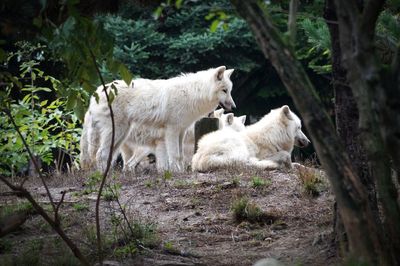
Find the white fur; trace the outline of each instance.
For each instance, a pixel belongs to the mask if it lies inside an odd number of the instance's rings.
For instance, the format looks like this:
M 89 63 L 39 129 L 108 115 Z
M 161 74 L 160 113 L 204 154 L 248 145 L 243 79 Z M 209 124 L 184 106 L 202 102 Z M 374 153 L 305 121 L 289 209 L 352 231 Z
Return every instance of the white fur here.
M 196 120 L 214 110 L 219 104 L 229 110 L 236 105 L 231 97 L 232 83 L 229 78 L 233 71 L 222 66 L 217 68 L 183 75 L 165 80 L 158 80 L 138 79 L 133 81 L 133 86 L 129 86 L 120 80 L 113 83 L 118 89 L 118 94 L 112 103 L 115 123 L 115 133 L 113 155 L 115 157 L 121 145 L 132 130 L 139 128 L 142 132 L 158 135 L 157 130 L 141 130 L 141 127 L 164 130 L 163 140 L 165 144 L 165 157 L 161 167 L 176 171 L 182 170 L 182 154 L 183 140 L 186 129 Z M 97 168 L 104 169 L 108 157 L 111 140 L 112 129 L 109 111 L 103 88 L 98 87 L 99 103 L 92 97 L 89 108 L 93 127 L 91 127 L 92 135 L 98 137 L 98 141 L 96 157 Z M 82 145 L 83 149 L 88 145 Z M 87 151 L 81 151 L 84 155 Z M 138 143 L 142 142 L 139 137 Z
M 201 138 L 198 145 L 198 149 L 192 160 L 192 171 L 208 171 L 220 168 L 229 168 L 235 165 L 248 166 L 259 169 L 276 169 L 284 166 L 291 167 L 291 160 L 290 156 L 294 145 L 305 146 L 310 142 L 301 130 L 301 121 L 295 114 L 291 112 L 288 106 L 284 106 L 273 110 L 256 123 L 246 127 L 243 131 L 237 132 L 229 128 L 210 133 Z
M 144 128 L 146 127 L 139 128 L 135 127 L 131 132 L 129 137 L 125 140 L 120 149 L 124 164 L 124 169 L 129 170 L 134 170 L 139 162 L 141 162 L 145 157 L 151 153 L 156 155 L 157 168 L 162 168 L 163 166 L 159 164 L 162 163 L 165 156 L 162 152 L 165 152 L 165 148 L 159 146 L 166 144 L 163 141 L 164 131 L 160 129 Z M 223 108 L 218 110 L 214 111 L 212 116 L 219 118 L 219 128 L 230 127 L 237 131 L 243 130 L 246 116 L 236 117 L 232 113 L 228 114 L 223 114 Z M 190 164 L 194 151 L 194 122 L 187 130 L 185 135 L 183 151 L 185 165 Z M 147 139 L 144 139 L 142 134 L 145 130 L 154 134 L 146 134 Z M 138 143 L 147 143 L 147 145 L 138 145 Z M 141 140 L 137 140 L 140 136 Z

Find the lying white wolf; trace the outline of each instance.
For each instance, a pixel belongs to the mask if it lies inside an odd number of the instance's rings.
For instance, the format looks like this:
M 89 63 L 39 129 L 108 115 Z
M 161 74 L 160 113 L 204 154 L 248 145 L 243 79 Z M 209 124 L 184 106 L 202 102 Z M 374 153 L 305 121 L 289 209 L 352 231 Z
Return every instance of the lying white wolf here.
M 217 68 L 183 75 L 174 78 L 163 80 L 136 79 L 133 86 L 121 85 L 122 82 L 118 82 L 118 94 L 112 103 L 115 123 L 115 135 L 113 151 L 113 162 L 121 144 L 130 133 L 132 125 L 163 129 L 164 133 L 164 139 L 167 158 L 164 158 L 166 167 L 173 171 L 182 171 L 183 140 L 186 129 L 195 121 L 211 112 L 220 104 L 226 110 L 236 107 L 231 95 L 232 83 L 230 79 L 233 69 L 227 70 L 225 65 Z M 104 170 L 108 156 L 112 135 L 112 128 L 108 106 L 102 87 L 98 87 L 99 103 L 92 97 L 88 111 L 91 118 L 91 124 L 83 127 L 87 129 L 86 136 L 89 131 L 100 141 L 91 144 L 96 151 L 96 166 Z M 94 165 L 89 158 L 80 158 L 89 165 Z M 90 151 L 81 151 L 83 156 L 90 156 Z M 87 139 L 94 139 L 90 135 Z M 83 148 L 91 145 L 82 145 Z
M 210 133 L 201 138 L 198 145 L 198 149 L 192 159 L 192 171 L 208 171 L 220 168 L 228 168 L 236 165 L 243 166 L 249 166 L 253 168 L 270 170 L 285 167 L 291 167 L 291 154 L 294 145 L 302 147 L 307 146 L 310 142 L 301 129 L 301 121 L 286 105 L 280 108 L 272 110 L 259 121 L 253 125 L 247 126 L 242 132 L 236 132 L 228 128 Z
M 160 129 L 152 129 L 143 127 L 138 127 L 134 125 L 129 135 L 121 146 L 120 150 L 124 165 L 124 170 L 134 170 L 139 163 L 147 156 L 151 153 L 154 153 L 156 157 L 157 169 L 163 168 L 162 164 L 165 159 L 165 155 L 164 130 Z M 239 117 L 235 117 L 233 113 L 223 114 L 224 110 L 220 109 L 213 112 L 211 116 L 219 119 L 219 128 L 230 127 L 236 131 L 240 131 L 245 128 L 244 124 L 246 119 L 246 115 Z M 183 151 L 184 157 L 184 161 L 188 163 L 190 162 L 194 151 L 194 122 L 187 130 L 185 135 Z M 142 143 L 147 143 L 147 145 L 139 145 Z

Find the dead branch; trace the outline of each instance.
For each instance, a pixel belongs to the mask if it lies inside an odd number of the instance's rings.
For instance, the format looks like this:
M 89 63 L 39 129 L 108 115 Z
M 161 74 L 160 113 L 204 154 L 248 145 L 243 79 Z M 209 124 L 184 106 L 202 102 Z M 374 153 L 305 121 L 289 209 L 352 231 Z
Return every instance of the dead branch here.
M 0 180 L 4 183 L 13 191 L 20 196 L 26 198 L 32 205 L 39 215 L 41 215 L 46 221 L 58 234 L 68 246 L 71 250 L 75 256 L 83 265 L 91 265 L 86 258 L 81 252 L 80 250 L 65 233 L 61 227 L 59 222 L 52 219 L 47 213 L 37 202 L 33 197 L 30 192 L 21 186 L 17 186 L 8 181 L 6 177 L 0 175 Z

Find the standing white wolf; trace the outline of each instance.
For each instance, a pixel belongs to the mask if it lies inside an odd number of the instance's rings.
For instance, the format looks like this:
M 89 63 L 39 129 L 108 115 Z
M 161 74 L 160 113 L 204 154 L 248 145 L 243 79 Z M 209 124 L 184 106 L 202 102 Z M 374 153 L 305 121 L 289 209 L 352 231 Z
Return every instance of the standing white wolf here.
M 236 107 L 231 95 L 232 83 L 230 79 L 233 69 L 227 70 L 224 65 L 217 68 L 183 75 L 171 79 L 161 80 L 136 79 L 133 83 L 133 87 L 118 83 L 118 94 L 112 103 L 115 123 L 115 135 L 113 152 L 114 160 L 121 144 L 129 134 L 133 125 L 148 127 L 152 129 L 162 129 L 164 133 L 164 139 L 167 158 L 164 159 L 168 168 L 173 171 L 182 171 L 182 156 L 183 140 L 186 129 L 196 120 L 214 110 L 219 105 L 228 110 Z M 104 169 L 107 161 L 112 135 L 112 128 L 109 111 L 102 87 L 98 87 L 99 103 L 92 97 L 88 111 L 91 118 L 91 129 L 94 136 L 99 136 L 99 145 L 93 144 L 97 148 L 96 157 L 97 168 Z M 91 152 L 81 151 L 84 155 Z M 85 147 L 89 145 L 81 145 Z
M 238 132 L 234 131 L 228 128 L 210 133 L 201 138 L 198 145 L 198 149 L 192 160 L 192 171 L 208 171 L 220 168 L 228 168 L 236 165 L 243 166 L 249 166 L 253 168 L 270 170 L 280 168 L 284 166 L 291 168 L 291 154 L 294 145 L 302 147 L 307 146 L 310 142 L 301 129 L 301 121 L 286 105 L 280 108 L 272 110 L 259 121 L 252 125 L 246 127 L 244 131 Z

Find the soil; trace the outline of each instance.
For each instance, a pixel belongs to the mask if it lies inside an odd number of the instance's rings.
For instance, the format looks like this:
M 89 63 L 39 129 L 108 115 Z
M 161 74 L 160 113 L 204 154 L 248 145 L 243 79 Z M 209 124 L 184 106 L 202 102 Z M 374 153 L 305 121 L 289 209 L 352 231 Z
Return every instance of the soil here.
M 121 185 L 116 189 L 119 193 L 119 203 L 125 207 L 128 218 L 144 224 L 154 223 L 157 241 L 151 245 L 139 244 L 133 257 L 128 254 L 115 252 L 116 248 L 123 246 L 115 230 L 115 217 L 122 217 L 115 199 L 103 200 L 101 204 L 101 224 L 104 238 L 108 239 L 106 261 L 110 265 L 251 265 L 263 258 L 274 258 L 286 265 L 331 265 L 339 263 L 333 243 L 332 223 L 333 197 L 323 173 L 317 169 L 309 169 L 318 176 L 317 192 L 312 195 L 306 192 L 298 171 L 286 172 L 279 171 L 265 172 L 254 172 L 245 170 L 233 172 L 166 174 L 162 175 L 152 172 L 137 174 L 115 172 L 111 183 Z M 62 224 L 69 236 L 81 247 L 91 260 L 95 262 L 94 216 L 96 193 L 90 190 L 87 173 L 76 173 L 62 176 L 53 176 L 47 180 L 52 194 L 56 202 L 60 200 L 62 191 L 67 191 L 61 208 Z M 40 216 L 34 214 L 29 217 L 19 230 L 0 239 L 0 265 L 14 264 L 17 258 L 24 264 L 23 256 L 32 256 L 33 250 L 37 250 L 38 258 L 33 258 L 36 265 L 77 264 L 76 260 L 63 258 L 58 261 L 54 258 L 67 254 L 72 258 L 72 254 Z M 232 202 L 242 197 L 259 206 L 263 213 L 259 221 L 251 223 L 245 219 L 238 222 L 233 213 Z M 50 209 L 44 188 L 38 181 L 28 180 L 25 185 L 42 205 Z M 0 190 L 3 195 L 0 199 L 1 208 L 24 200 L 7 194 L 8 189 L 2 183 Z M 41 245 L 31 244 L 38 239 Z

